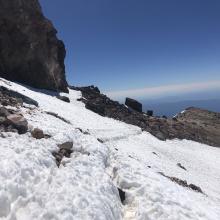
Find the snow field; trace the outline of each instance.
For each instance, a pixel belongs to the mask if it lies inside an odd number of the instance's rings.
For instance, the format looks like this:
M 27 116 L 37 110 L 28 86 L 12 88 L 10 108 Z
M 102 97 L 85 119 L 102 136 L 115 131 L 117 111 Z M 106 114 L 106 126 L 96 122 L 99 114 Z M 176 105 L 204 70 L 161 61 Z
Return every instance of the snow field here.
M 52 138 L 37 140 L 31 137 L 30 133 L 23 135 L 4 133 L 4 137 L 0 137 L 0 160 L 2 164 L 0 171 L 0 219 L 9 220 L 28 220 L 32 219 L 53 220 L 130 220 L 167 220 L 184 220 L 188 219 L 203 220 L 220 220 L 220 163 L 218 159 L 220 155 L 220 149 L 185 140 L 160 141 L 148 133 L 136 127 L 111 119 L 100 116 L 86 109 L 83 103 L 77 101 L 81 96 L 81 92 L 70 90 L 70 94 L 63 94 L 71 99 L 71 103 L 66 103 L 56 98 L 52 92 L 48 94 L 14 83 L 0 80 L 0 85 L 13 89 L 38 101 L 40 107 L 33 110 L 26 108 L 19 109 L 29 121 L 30 129 L 38 127 Z M 70 158 L 64 158 L 60 167 L 57 167 L 52 152 L 58 150 L 57 145 L 67 141 L 73 141 L 73 152 Z M 204 195 L 182 187 L 157 173 L 162 172 L 169 176 L 174 176 L 199 186 L 204 191 Z M 122 206 L 118 193 L 117 186 L 126 192 L 126 200 Z M 69 121 L 71 125 L 51 115 L 46 114 L 46 110 L 55 113 Z M 176 165 L 180 163 L 187 168 L 187 172 Z M 80 128 L 84 131 L 89 131 L 87 135 L 82 133 L 76 128 Z M 104 143 L 100 143 L 97 138 L 101 139 Z

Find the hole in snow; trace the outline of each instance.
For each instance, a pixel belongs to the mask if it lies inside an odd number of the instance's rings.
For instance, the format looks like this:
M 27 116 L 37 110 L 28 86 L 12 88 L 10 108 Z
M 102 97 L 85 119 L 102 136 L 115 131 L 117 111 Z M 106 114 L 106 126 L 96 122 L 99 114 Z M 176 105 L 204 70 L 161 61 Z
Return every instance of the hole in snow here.
M 122 189 L 118 188 L 118 192 L 119 192 L 120 199 L 122 203 L 123 204 L 125 200 L 125 193 Z

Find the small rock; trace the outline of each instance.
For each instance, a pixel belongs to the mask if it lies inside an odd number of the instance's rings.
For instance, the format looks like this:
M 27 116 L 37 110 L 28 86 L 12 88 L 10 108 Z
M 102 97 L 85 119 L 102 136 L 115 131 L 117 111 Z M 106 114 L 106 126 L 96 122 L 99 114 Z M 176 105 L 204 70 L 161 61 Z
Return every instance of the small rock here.
M 188 187 L 195 191 L 202 193 L 203 193 L 203 192 L 200 187 L 197 186 L 193 184 L 189 184 L 189 186 Z
M 45 134 L 44 133 L 44 138 L 47 139 L 51 138 L 51 135 Z
M 68 97 L 64 96 L 57 96 L 55 97 L 65 102 L 70 103 L 70 99 Z
M 105 143 L 104 142 L 103 140 L 98 138 L 97 140 L 101 143 Z
M 71 150 L 73 146 L 73 142 L 66 142 L 62 144 L 59 144 L 58 146 L 60 149 Z
M 37 128 L 35 128 L 35 129 L 31 131 L 32 138 L 33 137 L 37 139 L 41 139 L 45 137 L 44 134 L 44 133 L 41 129 Z
M 181 169 L 188 170 L 183 166 L 180 164 L 182 163 L 177 163 L 177 167 L 178 165 Z

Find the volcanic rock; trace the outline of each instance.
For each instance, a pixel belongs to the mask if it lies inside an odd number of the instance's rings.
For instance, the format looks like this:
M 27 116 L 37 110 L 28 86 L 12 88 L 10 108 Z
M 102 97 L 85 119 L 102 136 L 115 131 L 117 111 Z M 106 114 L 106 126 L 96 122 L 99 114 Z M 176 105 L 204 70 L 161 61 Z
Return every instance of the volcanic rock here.
M 145 113 L 149 116 L 153 116 L 153 110 L 149 110 Z
M 56 34 L 57 32 L 50 21 L 44 17 L 38 0 L 0 0 L 0 76 L 8 79 L 12 81 L 17 81 L 37 88 L 63 91 L 68 93 L 67 84 L 65 77 L 64 59 L 66 54 L 63 42 L 57 39 Z
M 138 112 L 142 112 L 142 104 L 135 100 L 130 98 L 126 98 L 125 103 L 125 105 Z

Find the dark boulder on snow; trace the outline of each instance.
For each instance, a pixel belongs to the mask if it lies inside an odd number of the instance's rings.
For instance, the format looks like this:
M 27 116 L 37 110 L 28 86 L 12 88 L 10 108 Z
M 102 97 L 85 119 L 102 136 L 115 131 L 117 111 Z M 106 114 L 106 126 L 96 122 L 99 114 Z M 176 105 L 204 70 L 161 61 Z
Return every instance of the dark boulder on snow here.
M 125 103 L 125 105 L 134 110 L 138 112 L 142 112 L 142 104 L 136 100 L 130 98 L 126 98 Z
M 70 99 L 68 97 L 64 96 L 56 96 L 57 98 L 65 102 L 70 103 Z
M 15 128 L 15 130 L 16 128 L 19 134 L 23 134 L 27 132 L 28 128 L 28 123 L 26 119 L 21 115 L 17 114 L 12 114 L 8 116 L 7 115 L 7 119 L 5 123 L 6 124 L 9 126 L 11 126 Z
M 44 17 L 38 0 L 0 0 L 0 76 L 13 81 L 17 81 L 37 88 L 53 90 L 58 90 L 68 92 L 67 87 L 67 83 L 65 77 L 65 73 L 64 60 L 66 52 L 63 42 L 56 37 L 57 32 L 50 21 Z

